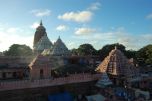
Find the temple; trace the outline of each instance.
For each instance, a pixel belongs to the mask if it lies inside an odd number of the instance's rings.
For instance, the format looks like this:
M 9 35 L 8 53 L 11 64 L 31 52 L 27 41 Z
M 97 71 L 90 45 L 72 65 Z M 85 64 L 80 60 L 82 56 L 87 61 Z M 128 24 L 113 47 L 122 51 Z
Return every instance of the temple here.
M 129 62 L 129 58 L 128 60 L 121 51 L 115 47 L 115 49 L 111 50 L 111 51 L 108 56 L 104 59 L 96 69 L 97 72 L 106 73 L 111 77 L 111 80 L 112 78 L 114 82 L 117 83 L 123 84 L 127 82 L 129 81 L 127 80 L 134 81 L 132 80 L 137 80 L 139 79 L 136 79 L 140 77 L 139 73 L 139 69 L 133 65 L 133 64 Z
M 131 100 L 130 96 L 136 98 L 135 96 L 136 88 L 143 90 L 148 90 L 151 88 L 150 84 L 152 84 L 152 78 L 144 74 L 144 75 L 140 72 L 138 67 L 130 60 L 116 47 L 110 51 L 108 56 L 106 56 L 104 60 L 100 62 L 100 57 L 91 55 L 89 56 L 71 55 L 70 51 L 67 47 L 65 43 L 61 40 L 60 35 L 57 40 L 53 45 L 49 39 L 46 30 L 41 21 L 39 26 L 37 28 L 34 36 L 33 51 L 34 52 L 33 56 L 27 57 L 12 57 L 0 56 L 0 98 L 3 101 L 61 101 L 65 98 L 65 94 L 69 94 L 74 95 L 74 100 L 69 100 L 72 101 L 130 101 L 135 101 Z M 140 92 L 149 99 L 146 94 L 144 95 L 143 91 Z M 118 100 L 123 97 L 124 100 Z M 64 101 L 69 101 L 68 99 Z
M 35 47 L 35 46 L 40 40 L 43 36 L 47 34 L 46 31 L 45 26 L 44 28 L 43 24 L 41 19 L 40 25 L 36 28 L 36 31 L 34 37 L 33 47 Z
M 59 35 L 59 37 L 55 43 L 53 45 L 52 43 L 49 39 L 46 32 L 45 33 L 45 29 L 42 23 L 42 22 L 41 20 L 40 24 L 36 29 L 35 35 L 34 38 L 33 50 L 36 55 L 40 54 L 47 55 L 62 56 L 70 55 L 70 52 L 66 46 L 61 39 Z
M 46 34 L 37 42 L 37 43 L 34 48 L 34 52 L 37 54 L 43 53 L 42 52 L 46 49 L 52 49 L 53 48 L 53 44 L 51 42 L 48 38 Z
M 66 46 L 62 41 L 60 38 L 60 35 L 59 38 L 57 40 L 54 44 L 54 46 L 51 53 L 49 54 L 54 55 L 60 55 L 58 56 L 70 55 L 70 52 Z

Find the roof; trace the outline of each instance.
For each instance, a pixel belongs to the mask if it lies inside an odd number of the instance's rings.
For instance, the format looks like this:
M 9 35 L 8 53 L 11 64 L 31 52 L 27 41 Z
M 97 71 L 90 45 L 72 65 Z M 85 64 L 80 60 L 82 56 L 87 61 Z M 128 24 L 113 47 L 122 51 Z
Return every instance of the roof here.
M 24 57 L 14 56 L 4 56 L 0 57 L 0 69 L 21 69 L 28 68 L 28 64 L 30 63 L 33 58 L 32 56 L 28 57 Z
M 41 53 L 43 56 L 50 55 L 50 54 L 52 50 L 53 49 L 44 49 L 42 53 Z
M 116 48 L 114 49 L 113 49 L 105 59 L 100 64 L 96 69 L 96 71 L 103 72 L 107 72 L 109 74 L 119 76 L 131 76 L 138 75 L 139 71 L 138 69 L 131 64 L 121 51 Z
M 19 63 L 21 64 L 13 63 L 15 64 L 0 64 L 0 69 L 27 69 L 28 68 L 28 64 L 23 64 Z
M 55 43 L 51 53 L 49 54 L 54 55 L 62 55 L 60 56 L 65 55 L 69 55 L 70 53 L 70 52 L 66 46 L 62 41 L 60 38 L 60 36 L 57 41 Z
M 46 34 L 45 34 L 36 45 L 35 47 L 35 51 L 36 50 L 40 51 L 38 50 L 43 51 L 45 49 L 51 49 L 53 46 L 51 42 L 47 36 Z
M 38 55 L 38 57 L 37 55 L 29 65 L 30 69 L 32 66 L 42 67 L 40 66 L 44 65 L 46 66 L 52 63 L 49 62 L 49 57 L 40 55 Z
M 104 87 L 110 85 L 112 85 L 112 82 L 109 78 L 106 72 L 102 74 L 101 78 L 96 84 L 97 87 Z

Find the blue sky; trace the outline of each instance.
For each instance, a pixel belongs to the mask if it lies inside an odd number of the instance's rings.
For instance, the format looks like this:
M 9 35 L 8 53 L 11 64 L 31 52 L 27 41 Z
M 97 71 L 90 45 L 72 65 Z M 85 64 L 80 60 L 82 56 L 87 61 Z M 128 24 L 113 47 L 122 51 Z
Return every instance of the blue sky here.
M 15 43 L 20 44 L 24 44 L 28 45 L 32 48 L 35 29 L 38 26 L 41 19 L 43 20 L 43 24 L 45 27 L 50 40 L 54 43 L 57 39 L 59 35 L 63 41 L 69 49 L 76 48 L 81 44 L 85 43 L 89 43 L 93 45 L 96 49 L 100 49 L 104 45 L 114 43 L 120 43 L 125 45 L 127 49 L 134 49 L 136 50 L 148 44 L 152 44 L 152 0 L 0 0 L 0 10 L 1 14 L 0 19 L 0 51 L 8 50 L 9 46 Z

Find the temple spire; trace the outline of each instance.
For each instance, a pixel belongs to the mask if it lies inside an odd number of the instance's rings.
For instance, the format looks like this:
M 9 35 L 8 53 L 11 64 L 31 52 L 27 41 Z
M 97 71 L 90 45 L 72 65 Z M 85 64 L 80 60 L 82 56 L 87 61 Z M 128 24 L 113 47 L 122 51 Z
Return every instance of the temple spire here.
M 117 50 L 117 44 L 115 47 L 115 50 Z
M 40 23 L 41 27 L 43 25 L 42 21 L 41 19 Z

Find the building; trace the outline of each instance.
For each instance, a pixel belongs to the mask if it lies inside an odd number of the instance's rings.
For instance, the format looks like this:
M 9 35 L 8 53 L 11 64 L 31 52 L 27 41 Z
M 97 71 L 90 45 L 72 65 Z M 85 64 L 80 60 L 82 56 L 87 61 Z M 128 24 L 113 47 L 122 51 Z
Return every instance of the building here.
M 65 56 L 70 55 L 70 52 L 64 43 L 61 39 L 60 36 L 55 43 L 54 42 L 54 46 L 52 43 L 49 39 L 47 35 L 46 30 L 42 23 L 42 22 L 41 20 L 40 24 L 36 29 L 35 35 L 34 37 L 33 50 L 36 55 L 43 53 L 41 54 L 46 55 L 61 56 Z
M 60 35 L 59 37 L 55 43 L 54 42 L 54 46 L 50 54 L 52 55 L 59 56 L 63 56 L 70 55 L 70 52 L 66 46 L 60 38 Z
M 43 24 L 41 19 L 40 25 L 36 28 L 36 31 L 34 36 L 33 49 L 36 45 L 44 35 L 47 35 L 45 27 L 44 28 Z
M 30 79 L 46 79 L 47 77 L 47 79 L 51 77 L 51 62 L 49 62 L 49 58 L 45 56 L 45 57 L 41 55 L 38 55 L 37 57 L 33 59 L 33 61 L 29 64 L 30 70 Z
M 14 79 L 12 80 L 22 79 L 27 79 L 29 76 L 29 69 L 28 65 L 31 61 L 33 58 L 34 57 L 21 57 L 13 56 L 15 57 L 5 56 L 0 56 L 0 80 L 7 80 Z
M 138 80 L 138 77 L 140 77 L 138 68 L 133 65 L 119 49 L 118 50 L 116 46 L 115 49 L 113 49 L 105 59 L 100 64 L 96 69 L 96 71 L 103 73 L 106 72 L 112 80 L 114 83 L 115 84 L 119 85 L 123 85 L 127 83 L 128 82 L 130 82 Z
M 57 40 L 54 44 L 52 48 L 48 49 L 44 49 L 44 52 L 43 50 L 42 55 L 46 55 L 57 56 L 70 56 L 71 55 L 70 52 L 64 43 L 61 39 L 59 35 L 59 38 Z
M 44 49 L 51 49 L 53 46 L 52 42 L 50 41 L 47 35 L 46 30 L 42 23 L 42 22 L 41 20 L 40 24 L 36 29 L 36 31 L 34 37 L 33 50 L 35 54 L 42 54 L 40 53 L 44 51 Z
M 37 43 L 34 48 L 35 55 L 36 54 L 40 54 L 46 49 L 52 49 L 53 48 L 53 44 L 51 42 L 48 38 L 46 34 L 37 42 Z

